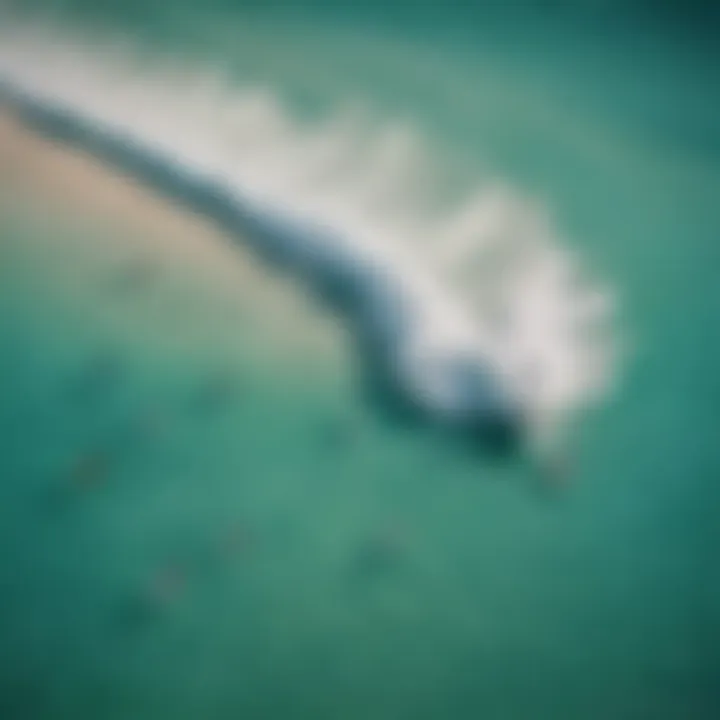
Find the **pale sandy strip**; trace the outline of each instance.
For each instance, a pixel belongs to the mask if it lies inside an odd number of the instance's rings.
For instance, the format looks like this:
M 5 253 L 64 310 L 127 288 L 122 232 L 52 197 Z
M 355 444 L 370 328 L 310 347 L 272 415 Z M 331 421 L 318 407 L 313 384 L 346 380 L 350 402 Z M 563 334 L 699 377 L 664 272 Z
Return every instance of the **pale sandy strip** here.
M 223 293 L 256 316 L 257 324 L 285 343 L 289 349 L 305 356 L 337 352 L 338 324 L 319 318 L 301 289 L 266 272 L 236 239 L 229 239 L 203 219 L 155 195 L 131 180 L 121 176 L 94 159 L 46 139 L 26 129 L 8 108 L 0 108 L 0 201 L 6 208 L 29 207 L 54 221 L 82 229 L 93 242 L 90 252 L 114 251 L 121 242 L 125 257 L 135 254 L 146 261 L 159 263 L 180 273 L 192 272 L 194 282 L 207 282 L 208 292 Z

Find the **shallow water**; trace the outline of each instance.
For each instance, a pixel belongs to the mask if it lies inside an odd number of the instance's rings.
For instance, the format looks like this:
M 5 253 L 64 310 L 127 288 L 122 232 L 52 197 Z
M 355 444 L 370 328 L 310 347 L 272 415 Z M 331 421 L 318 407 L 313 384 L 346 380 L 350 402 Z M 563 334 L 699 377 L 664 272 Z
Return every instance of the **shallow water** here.
M 623 23 L 606 22 L 602 33 L 537 22 L 535 15 L 458 30 L 453 14 L 416 14 L 405 30 L 401 12 L 379 21 L 372 13 L 330 12 L 321 4 L 244 29 L 243 14 L 218 4 L 136 5 L 100 12 L 67 2 L 66 23 L 92 19 L 192 63 L 221 63 L 234 74 L 273 86 L 310 119 L 345 95 L 368 99 L 382 114 L 412 118 L 465 173 L 490 169 L 547 198 L 571 242 L 616 290 L 633 354 L 618 376 L 618 388 L 579 423 L 571 488 L 558 496 L 537 494 L 527 468 L 494 466 L 437 437 L 396 426 L 359 402 L 342 348 L 307 365 L 263 329 L 252 300 L 225 296 L 171 264 L 148 288 L 117 289 L 117 245 L 50 216 L 37 201 L 2 212 L 0 425 L 3 431 L 0 537 L 2 700 L 8 718 L 226 718 L 230 717 L 397 718 L 711 718 L 717 716 L 718 569 L 718 340 L 717 336 L 718 106 L 713 74 L 700 49 L 650 27 L 632 37 Z M 296 310 L 300 327 L 321 323 L 309 304 Z

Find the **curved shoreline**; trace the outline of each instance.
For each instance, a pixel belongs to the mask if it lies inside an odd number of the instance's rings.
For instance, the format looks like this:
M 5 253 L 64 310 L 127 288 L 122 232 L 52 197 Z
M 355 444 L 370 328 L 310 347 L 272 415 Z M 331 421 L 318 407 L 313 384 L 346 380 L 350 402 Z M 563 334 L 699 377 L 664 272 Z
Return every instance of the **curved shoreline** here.
M 0 212 L 38 215 L 53 226 L 76 230 L 91 237 L 93 245 L 87 252 L 121 254 L 127 259 L 169 266 L 173 272 L 186 273 L 229 299 L 236 308 L 263 307 L 262 322 L 257 324 L 264 337 L 280 347 L 291 348 L 298 358 L 330 358 L 339 351 L 338 331 L 329 320 L 312 311 L 310 302 L 302 297 L 298 308 L 297 288 L 287 288 L 280 278 L 269 277 L 261 271 L 256 260 L 203 218 L 165 199 L 90 155 L 68 147 L 36 132 L 7 103 L 0 106 Z
M 396 257 L 385 247 L 357 248 L 325 227 L 289 214 L 226 184 L 223 177 L 199 168 L 188 167 L 173 156 L 146 143 L 144 138 L 92 123 L 60 102 L 35 97 L 15 87 L 2 84 L 0 95 L 29 127 L 47 137 L 88 154 L 172 202 L 199 215 L 262 258 L 300 280 L 349 328 L 361 361 L 361 384 L 374 403 L 390 413 L 456 431 L 487 448 L 505 453 L 518 451 L 526 438 L 528 420 L 519 400 L 506 384 L 502 368 L 480 349 L 478 332 L 462 309 L 435 287 L 431 277 L 416 269 L 411 258 Z

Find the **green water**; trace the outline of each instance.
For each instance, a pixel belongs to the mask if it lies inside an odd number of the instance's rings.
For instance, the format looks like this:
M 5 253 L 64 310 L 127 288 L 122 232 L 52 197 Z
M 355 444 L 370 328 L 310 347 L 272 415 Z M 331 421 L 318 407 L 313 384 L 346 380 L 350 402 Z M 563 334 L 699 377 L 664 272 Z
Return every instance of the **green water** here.
M 102 265 L 70 231 L 51 232 L 26 209 L 4 216 L 0 228 L 0 426 L 3 432 L 0 494 L 0 706 L 3 718 L 281 718 L 696 719 L 717 718 L 720 628 L 718 390 L 717 282 L 720 191 L 717 77 L 707 45 L 689 40 L 696 26 L 615 20 L 610 10 L 593 22 L 576 10 L 566 24 L 530 11 L 503 18 L 428 6 L 331 10 L 320 2 L 290 11 L 236 10 L 227 3 L 66 3 L 63 23 L 90 22 L 138 38 L 149 50 L 220 63 L 240 77 L 268 82 L 311 116 L 346 95 L 368 97 L 383 113 L 413 118 L 447 155 L 472 168 L 490 167 L 550 201 L 570 239 L 620 293 L 621 322 L 634 350 L 617 393 L 581 425 L 573 488 L 559 499 L 534 495 L 523 468 L 491 468 L 439 440 L 398 428 L 358 404 L 349 375 L 335 358 L 301 373 L 282 349 L 264 345 L 251 324 L 214 302 L 209 288 L 180 289 L 171 281 L 133 299 L 110 291 Z M 78 457 L 100 451 L 109 465 L 99 486 L 77 490 L 67 478 Z M 179 573 L 178 590 L 149 609 L 140 603 L 157 574 Z M 224 404 L 197 397 L 208 376 L 230 371 L 232 392 Z M 92 362 L 111 350 L 115 359 L 103 382 L 92 382 Z M 399 537 L 390 553 L 372 553 L 388 526 Z

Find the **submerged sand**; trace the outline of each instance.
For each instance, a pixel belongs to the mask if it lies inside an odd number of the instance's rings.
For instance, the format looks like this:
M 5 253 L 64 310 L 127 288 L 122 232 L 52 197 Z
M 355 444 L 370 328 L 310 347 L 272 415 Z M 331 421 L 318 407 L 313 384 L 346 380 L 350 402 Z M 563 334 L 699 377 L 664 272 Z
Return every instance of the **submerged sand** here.
M 206 220 L 168 201 L 89 156 L 45 138 L 25 127 L 9 108 L 0 108 L 0 214 L 21 213 L 43 223 L 55 238 L 46 238 L 45 242 L 60 243 L 58 237 L 72 234 L 74 243 L 82 243 L 79 252 L 102 257 L 120 273 L 126 272 L 128 283 L 146 281 L 152 275 L 151 270 L 161 268 L 164 276 L 191 282 L 196 292 L 203 291 L 223 300 L 228 315 L 247 318 L 251 326 L 273 344 L 280 341 L 283 351 L 290 350 L 292 361 L 335 355 L 342 344 L 338 341 L 339 327 L 325 313 L 315 311 L 312 301 L 299 285 L 268 272 L 242 245 L 242 239 L 228 237 Z M 233 332 L 231 323 L 221 332 Z

